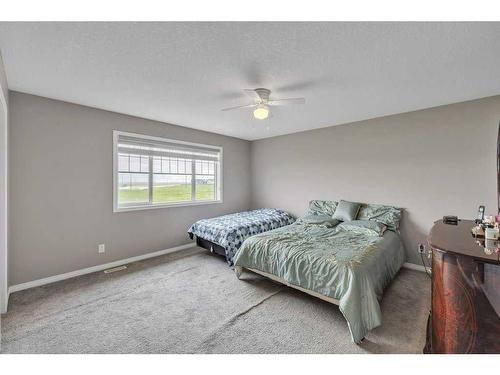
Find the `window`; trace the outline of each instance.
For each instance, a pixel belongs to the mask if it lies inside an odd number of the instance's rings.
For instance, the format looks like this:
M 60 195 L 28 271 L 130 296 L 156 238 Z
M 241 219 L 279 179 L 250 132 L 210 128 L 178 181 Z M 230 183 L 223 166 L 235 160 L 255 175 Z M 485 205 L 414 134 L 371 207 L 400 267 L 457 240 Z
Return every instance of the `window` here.
M 221 173 L 222 147 L 197 144 L 129 133 L 114 131 L 114 207 L 115 211 L 172 206 L 220 202 L 222 195 Z

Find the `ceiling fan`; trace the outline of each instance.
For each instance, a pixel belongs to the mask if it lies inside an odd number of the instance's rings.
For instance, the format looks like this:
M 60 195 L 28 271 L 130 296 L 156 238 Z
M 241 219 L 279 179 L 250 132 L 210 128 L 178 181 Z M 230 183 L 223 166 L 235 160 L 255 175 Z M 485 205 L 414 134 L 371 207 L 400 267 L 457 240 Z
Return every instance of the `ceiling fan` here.
M 244 92 L 253 98 L 255 102 L 250 104 L 226 108 L 222 109 L 222 111 L 226 111 L 242 109 L 247 108 L 256 108 L 253 110 L 253 114 L 256 119 L 263 120 L 269 117 L 269 106 L 279 106 L 295 104 L 305 104 L 305 98 L 296 98 L 274 99 L 270 99 L 271 90 L 264 88 L 257 88 L 255 89 L 245 89 Z

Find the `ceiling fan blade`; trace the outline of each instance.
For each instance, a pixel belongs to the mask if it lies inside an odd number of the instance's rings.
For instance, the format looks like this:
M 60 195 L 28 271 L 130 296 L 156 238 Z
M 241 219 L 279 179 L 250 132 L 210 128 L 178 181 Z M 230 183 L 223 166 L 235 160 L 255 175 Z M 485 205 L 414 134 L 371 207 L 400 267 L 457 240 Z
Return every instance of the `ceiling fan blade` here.
M 243 89 L 243 90 L 246 95 L 252 99 L 261 101 L 261 99 L 257 92 L 256 93 L 255 89 Z
M 232 107 L 222 109 L 221 111 L 228 111 L 240 109 L 246 108 L 250 108 L 258 106 L 258 104 L 252 103 L 254 104 L 243 105 Z
M 288 98 L 284 99 L 280 99 L 270 100 L 267 102 L 268 105 L 273 106 L 292 105 L 295 104 L 305 104 L 305 98 Z

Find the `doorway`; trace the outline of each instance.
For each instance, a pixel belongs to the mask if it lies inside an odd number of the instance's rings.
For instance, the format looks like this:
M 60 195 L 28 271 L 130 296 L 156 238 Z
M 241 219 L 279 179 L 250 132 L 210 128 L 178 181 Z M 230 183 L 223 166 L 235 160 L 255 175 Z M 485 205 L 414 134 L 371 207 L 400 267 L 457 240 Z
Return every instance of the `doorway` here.
M 8 297 L 8 282 L 7 265 L 8 261 L 7 248 L 7 164 L 8 155 L 7 144 L 8 138 L 7 115 L 7 98 L 5 98 L 2 91 L 0 91 L 0 313 L 4 313 L 7 311 Z

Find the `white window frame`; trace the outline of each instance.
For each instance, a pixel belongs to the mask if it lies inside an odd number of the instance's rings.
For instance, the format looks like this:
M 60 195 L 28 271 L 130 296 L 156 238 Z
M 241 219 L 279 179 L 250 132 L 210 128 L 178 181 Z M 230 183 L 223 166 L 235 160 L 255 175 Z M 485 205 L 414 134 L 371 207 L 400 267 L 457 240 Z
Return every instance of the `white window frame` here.
M 174 207 L 191 206 L 223 203 L 223 148 L 219 146 L 208 145 L 171 139 L 121 131 L 113 130 L 113 212 L 121 212 L 154 209 Z M 118 189 L 119 185 L 118 180 L 118 140 L 120 135 L 140 138 L 148 140 L 160 141 L 182 145 L 206 148 L 210 148 L 218 151 L 220 156 L 216 171 L 216 194 L 218 198 L 214 200 L 196 201 L 194 200 L 190 201 L 167 203 L 158 204 L 148 203 L 142 203 L 135 205 L 119 206 L 118 197 Z M 150 174 L 152 174 L 151 165 L 150 166 Z

